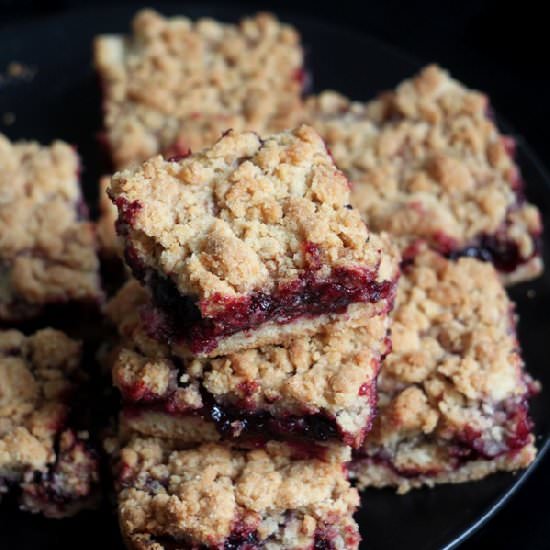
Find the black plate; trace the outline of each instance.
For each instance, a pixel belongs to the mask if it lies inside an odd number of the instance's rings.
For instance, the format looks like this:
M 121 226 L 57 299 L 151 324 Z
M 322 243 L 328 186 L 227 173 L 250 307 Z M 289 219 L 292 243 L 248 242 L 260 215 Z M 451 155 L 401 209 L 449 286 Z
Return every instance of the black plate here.
M 126 31 L 135 7 L 105 8 L 75 12 L 7 29 L 0 33 L 0 71 L 13 59 L 37 69 L 34 79 L 0 83 L 0 119 L 5 112 L 14 112 L 16 119 L 12 125 L 0 127 L 11 138 L 31 138 L 46 142 L 59 137 L 76 145 L 84 159 L 83 178 L 87 197 L 94 202 L 100 166 L 95 136 L 100 124 L 99 94 L 91 66 L 91 40 L 96 33 Z M 504 505 L 529 474 L 529 470 L 516 475 L 499 474 L 477 483 L 438 487 L 432 490 L 419 490 L 400 497 L 391 491 L 367 491 L 364 496 L 364 506 L 358 514 L 366 549 L 427 549 L 452 548 L 460 543 Z M 321 23 L 284 14 L 280 17 L 297 25 L 308 48 L 308 63 L 314 75 L 314 89 L 334 88 L 357 99 L 366 99 L 417 71 L 421 63 L 371 38 Z M 0 549 L 74 549 L 121 548 L 115 521 L 107 504 L 98 512 L 85 513 L 71 520 L 50 521 L 17 512 L 7 501 L 0 509 Z M 515 287 L 511 293 L 517 304 L 521 319 L 519 332 L 529 370 L 548 388 L 550 384 L 550 370 L 546 366 L 545 356 L 549 334 L 550 280 L 548 275 L 535 282 Z M 549 227 L 550 179 L 521 137 L 519 143 L 519 161 L 528 185 L 527 194 L 542 210 L 546 227 Z M 183 13 L 193 17 L 212 16 L 231 22 L 246 13 L 238 7 L 206 4 L 184 5 L 160 4 L 160 9 L 166 13 Z M 533 400 L 532 414 L 536 424 L 540 457 L 550 444 L 550 402 L 544 395 Z M 544 252 L 547 262 L 549 238 Z

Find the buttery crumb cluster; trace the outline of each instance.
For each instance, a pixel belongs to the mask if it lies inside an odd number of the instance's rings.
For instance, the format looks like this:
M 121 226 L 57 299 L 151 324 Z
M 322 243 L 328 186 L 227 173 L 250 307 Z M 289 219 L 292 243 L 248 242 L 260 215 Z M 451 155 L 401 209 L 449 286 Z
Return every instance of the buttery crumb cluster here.
M 93 225 L 85 221 L 87 210 L 82 200 L 78 182 L 79 160 L 73 148 L 59 140 L 50 146 L 42 146 L 34 142 L 13 143 L 0 134 L 0 325 L 28 320 L 41 314 L 47 306 L 73 302 L 97 302 L 101 296 L 95 240 Z
M 15 330 L 0 331 L 0 494 L 16 487 L 23 508 L 33 512 L 40 512 L 49 517 L 64 517 L 92 504 L 96 496 L 98 480 L 98 460 L 88 441 L 89 433 L 76 429 L 72 403 L 85 380 L 85 375 L 80 365 L 81 344 L 55 329 L 42 329 L 28 337 Z
M 392 326 L 393 350 L 384 363 L 378 383 L 379 413 L 373 431 L 356 457 L 353 470 L 361 486 L 397 486 L 402 493 L 414 487 L 442 482 L 458 482 L 478 479 L 497 470 L 516 470 L 530 465 L 536 454 L 527 405 L 528 398 L 537 388 L 524 371 L 516 337 L 514 309 L 492 265 L 469 258 L 450 261 L 433 252 L 421 251 L 405 268 L 399 286 Z
M 515 146 L 513 138 L 501 135 L 492 119 L 487 97 L 479 92 L 468 90 L 437 67 L 431 66 L 412 79 L 405 81 L 395 89 L 368 103 L 353 102 L 335 92 L 324 92 L 308 100 L 306 106 L 309 120 L 326 141 L 337 164 L 353 182 L 353 203 L 373 230 L 390 232 L 403 249 L 419 239 L 428 241 L 431 246 L 450 257 L 468 256 L 493 262 L 507 283 L 535 278 L 543 270 L 539 242 L 542 229 L 539 211 L 523 198 L 523 181 L 514 160 Z

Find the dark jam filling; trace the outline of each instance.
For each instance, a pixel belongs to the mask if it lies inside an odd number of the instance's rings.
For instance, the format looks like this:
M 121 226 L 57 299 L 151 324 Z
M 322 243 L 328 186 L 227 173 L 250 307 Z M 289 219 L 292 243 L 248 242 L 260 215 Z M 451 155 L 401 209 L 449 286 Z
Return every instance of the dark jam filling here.
M 533 257 L 538 256 L 540 249 L 540 236 L 532 235 L 535 246 L 533 255 L 529 258 L 523 257 L 516 242 L 509 240 L 500 238 L 497 236 L 484 235 L 477 239 L 476 243 L 461 249 L 451 251 L 446 255 L 451 259 L 457 259 L 463 257 L 474 258 L 483 261 L 493 263 L 497 270 L 502 272 L 509 273 L 514 271 Z
M 242 524 L 235 527 L 229 537 L 225 541 L 223 546 L 224 550 L 255 550 L 261 547 L 257 532 L 246 525 Z
M 262 544 L 259 540 L 257 532 L 244 525 L 236 527 L 221 545 L 210 546 L 188 543 L 184 541 L 179 541 L 171 536 L 154 536 L 150 538 L 151 542 L 156 543 L 166 550 L 207 550 L 215 548 L 218 550 L 257 550 L 261 548 Z
M 145 410 L 157 411 L 176 416 L 197 415 L 209 420 L 213 421 L 219 433 L 225 438 L 269 436 L 271 438 L 284 438 L 289 437 L 304 438 L 316 441 L 325 441 L 339 439 L 350 445 L 357 446 L 361 443 L 349 434 L 340 432 L 334 419 L 318 414 L 313 414 L 301 416 L 290 415 L 283 417 L 275 417 L 265 412 L 246 412 L 212 402 L 199 409 L 178 409 L 177 401 L 169 398 L 160 400 L 146 396 L 141 395 L 141 404 L 126 405 L 123 412 L 128 416 L 138 416 Z M 135 390 L 138 395 L 140 390 Z
M 325 441 L 338 438 L 339 434 L 335 421 L 320 414 L 297 416 L 291 415 L 284 417 L 276 418 L 265 412 L 246 412 L 212 403 L 207 410 L 210 418 L 215 424 L 219 432 L 225 437 L 234 437 L 243 434 L 257 435 L 266 433 L 276 437 L 285 437 L 289 436 L 306 438 L 318 441 Z
M 214 349 L 218 339 L 229 336 L 238 332 L 252 329 L 266 322 L 285 324 L 303 316 L 314 316 L 333 313 L 344 313 L 351 303 L 375 303 L 391 297 L 394 291 L 395 283 L 391 281 L 378 282 L 373 280 L 373 274 L 367 270 L 340 268 L 336 268 L 329 279 L 319 281 L 315 276 L 315 270 L 308 270 L 295 282 L 281 286 L 271 294 L 256 292 L 243 298 L 234 299 L 218 294 L 214 295 L 211 299 L 200 304 L 201 310 L 215 309 L 216 313 L 208 317 L 202 317 L 195 300 L 188 296 L 180 295 L 175 285 L 171 280 L 155 275 L 150 276 L 149 284 L 152 289 L 154 298 L 159 307 L 170 314 L 172 324 L 177 327 L 174 337 L 187 339 L 192 353 L 205 353 Z
M 250 410 L 245 403 L 240 407 L 218 404 L 211 395 L 203 391 L 203 408 L 193 409 L 179 404 L 175 387 L 166 394 L 160 395 L 150 392 L 142 382 L 120 388 L 123 400 L 126 404 L 125 414 L 129 416 L 138 416 L 142 410 L 153 410 L 175 416 L 196 415 L 212 421 L 221 435 L 226 438 L 236 438 L 243 436 L 257 437 L 267 434 L 271 437 L 280 438 L 292 437 L 309 439 L 315 441 L 325 441 L 337 439 L 354 448 L 358 448 L 362 443 L 366 433 L 371 430 L 373 414 L 359 434 L 353 434 L 342 430 L 337 424 L 335 419 L 321 413 L 273 417 L 268 411 Z M 374 381 L 362 385 L 358 394 L 366 397 L 371 410 L 376 411 L 376 385 Z M 174 386 L 179 377 L 174 377 Z M 250 382 L 250 386 L 255 386 L 255 382 Z
M 67 431 L 58 433 L 55 444 L 56 460 L 46 472 L 34 472 L 32 482 L 25 485 L 24 492 L 36 502 L 42 502 L 50 505 L 53 504 L 61 508 L 65 506 L 90 497 L 97 479 L 99 468 L 99 460 L 94 450 L 90 448 L 86 442 L 78 438 L 72 430 Z M 64 480 L 69 473 L 75 479 L 79 480 L 69 493 L 64 488 Z M 64 444 L 60 444 L 62 433 L 65 435 Z

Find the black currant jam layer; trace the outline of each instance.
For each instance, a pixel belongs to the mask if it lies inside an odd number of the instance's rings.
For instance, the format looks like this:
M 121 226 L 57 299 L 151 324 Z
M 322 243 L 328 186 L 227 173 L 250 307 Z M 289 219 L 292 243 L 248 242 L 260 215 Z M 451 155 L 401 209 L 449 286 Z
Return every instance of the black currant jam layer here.
M 271 294 L 256 292 L 245 297 L 236 299 L 217 294 L 208 300 L 198 304 L 191 297 L 181 295 L 172 280 L 156 275 L 148 276 L 148 284 L 152 290 L 155 303 L 168 315 L 173 326 L 176 340 L 181 337 L 186 338 L 192 353 L 206 353 L 214 349 L 218 340 L 241 331 L 251 330 L 267 322 L 282 324 L 290 323 L 300 317 L 337 313 L 344 313 L 349 305 L 355 303 L 375 303 L 388 298 L 390 303 L 395 292 L 395 281 L 376 282 L 372 273 L 366 270 L 343 268 L 335 269 L 329 279 L 319 280 L 315 277 L 315 270 L 308 271 L 295 282 L 281 286 Z M 200 312 L 214 310 L 215 314 L 205 317 Z M 141 269 L 137 265 L 133 272 L 139 273 Z
M 534 252 L 528 259 L 522 256 L 519 249 L 518 244 L 514 241 L 493 235 L 484 235 L 476 239 L 475 243 L 461 249 L 453 250 L 445 254 L 452 260 L 464 257 L 474 258 L 483 261 L 492 263 L 498 271 L 505 273 L 511 273 L 530 260 L 540 254 L 541 246 L 541 239 L 540 235 L 531 235 L 534 245 Z
M 303 438 L 315 441 L 339 440 L 354 448 L 359 448 L 371 428 L 377 401 L 376 382 L 372 381 L 361 386 L 358 394 L 367 398 L 366 406 L 370 408 L 371 414 L 359 434 L 353 434 L 342 430 L 337 424 L 335 418 L 321 413 L 273 416 L 269 411 L 253 409 L 245 403 L 242 407 L 231 405 L 223 405 L 215 401 L 212 395 L 202 390 L 203 406 L 196 410 L 179 403 L 176 390 L 171 390 L 166 394 L 160 395 L 150 392 L 144 384 L 138 383 L 119 388 L 125 406 L 124 410 L 126 415 L 135 416 L 144 411 L 151 410 L 174 416 L 196 415 L 213 422 L 219 432 L 224 438 L 253 437 L 268 435 L 275 438 Z M 251 387 L 256 384 L 251 382 Z
M 61 517 L 72 514 L 84 505 L 91 504 L 96 497 L 99 485 L 99 458 L 96 451 L 89 444 L 87 440 L 82 440 L 72 429 L 68 429 L 58 433 L 55 446 L 56 458 L 55 462 L 44 472 L 34 472 L 32 480 L 22 483 L 22 507 L 33 511 L 42 511 L 46 516 Z

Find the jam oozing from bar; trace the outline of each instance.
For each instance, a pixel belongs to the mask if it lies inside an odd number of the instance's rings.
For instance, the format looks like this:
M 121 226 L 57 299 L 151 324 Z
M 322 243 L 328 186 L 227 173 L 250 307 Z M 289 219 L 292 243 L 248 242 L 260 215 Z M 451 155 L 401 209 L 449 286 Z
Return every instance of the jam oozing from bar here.
M 354 448 L 362 444 L 365 435 L 371 429 L 373 417 L 366 418 L 366 424 L 360 434 L 353 434 L 342 430 L 337 424 L 335 418 L 321 413 L 314 413 L 299 415 L 288 414 L 275 417 L 267 411 L 252 408 L 249 404 L 243 403 L 241 407 L 216 402 L 212 395 L 202 390 L 203 408 L 195 409 L 180 404 L 175 389 L 179 377 L 173 376 L 172 390 L 163 395 L 155 394 L 147 389 L 144 384 L 137 383 L 119 388 L 125 405 L 125 414 L 129 416 L 139 415 L 142 410 L 156 410 L 173 416 L 190 415 L 198 415 L 213 422 L 221 435 L 226 438 L 237 438 L 244 435 L 254 437 L 265 434 L 276 438 L 295 437 L 318 441 L 325 441 L 337 439 Z M 359 395 L 368 397 L 366 405 L 374 412 L 376 408 L 376 381 L 362 384 Z
M 266 322 L 285 324 L 303 316 L 312 316 L 333 313 L 344 313 L 351 303 L 375 303 L 385 299 L 391 299 L 395 289 L 395 283 L 391 281 L 377 282 L 370 271 L 358 268 L 336 268 L 329 278 L 320 280 L 315 276 L 316 268 L 307 270 L 297 281 L 280 286 L 273 293 L 255 292 L 243 298 L 229 298 L 220 294 L 198 304 L 192 297 L 181 295 L 172 281 L 155 274 L 149 276 L 149 285 L 152 289 L 155 301 L 162 310 L 169 313 L 176 328 L 175 338 L 186 338 L 193 353 L 209 352 L 215 348 L 217 340 L 241 331 L 253 329 Z M 202 316 L 201 311 L 212 309 L 217 313 L 207 316 Z M 135 271 L 138 276 L 140 272 L 139 267 Z M 316 256 L 312 253 L 312 263 Z

